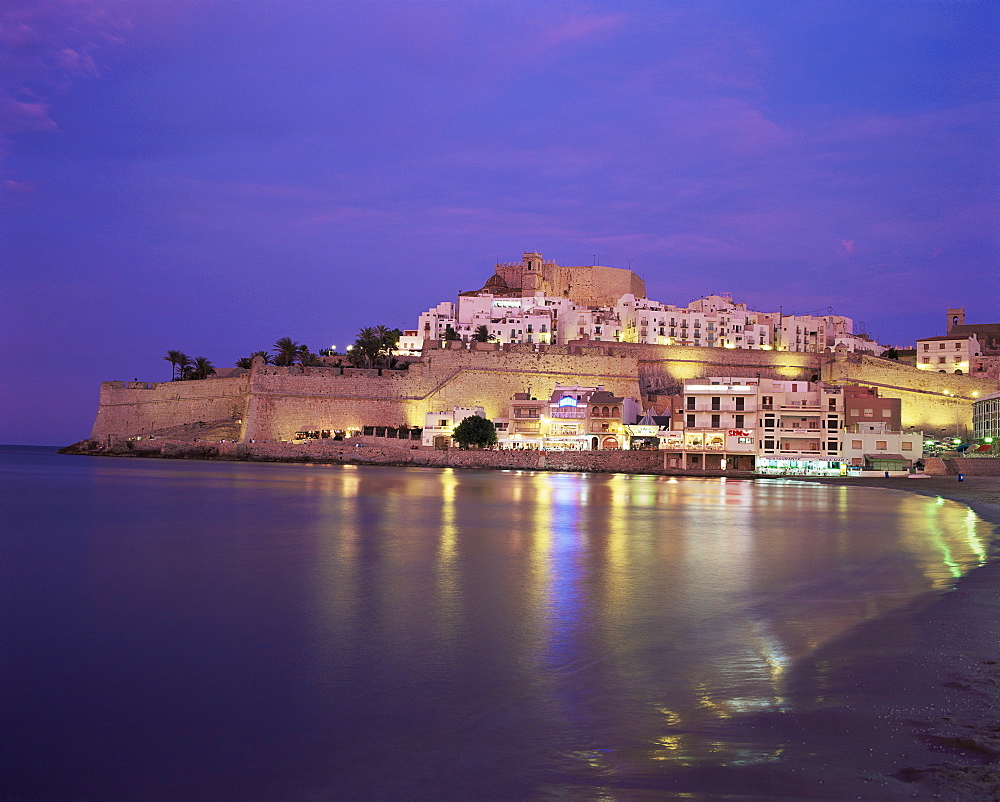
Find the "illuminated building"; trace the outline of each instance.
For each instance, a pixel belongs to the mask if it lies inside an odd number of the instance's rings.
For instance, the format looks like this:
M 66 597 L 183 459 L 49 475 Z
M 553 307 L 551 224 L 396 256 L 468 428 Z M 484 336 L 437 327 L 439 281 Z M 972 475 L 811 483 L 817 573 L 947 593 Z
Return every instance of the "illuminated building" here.
M 626 449 L 630 448 L 630 435 L 625 426 L 638 420 L 640 408 L 637 400 L 614 395 L 600 387 L 556 385 L 549 398 L 540 400 L 527 393 L 517 393 L 510 402 L 508 419 L 498 421 L 498 441 L 501 448 L 551 450 L 581 450 Z

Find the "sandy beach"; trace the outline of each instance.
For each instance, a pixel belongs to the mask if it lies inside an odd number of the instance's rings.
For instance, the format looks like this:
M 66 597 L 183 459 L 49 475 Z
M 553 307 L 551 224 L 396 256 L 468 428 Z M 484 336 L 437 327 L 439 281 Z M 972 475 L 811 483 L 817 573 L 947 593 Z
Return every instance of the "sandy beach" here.
M 794 716 L 793 730 L 801 728 L 803 741 L 788 748 L 790 764 L 821 778 L 825 798 L 895 798 L 1000 799 L 1000 563 L 995 539 L 990 561 L 961 578 L 952 592 L 930 598 L 903 614 L 880 618 L 854 629 L 840 641 L 827 644 L 794 674 L 793 682 L 803 694 L 815 694 L 816 677 L 833 667 L 834 687 L 823 686 L 828 702 Z M 916 479 L 827 479 L 820 482 L 854 485 L 944 498 L 967 505 L 1000 530 L 1000 477 L 967 477 L 960 483 L 955 476 Z

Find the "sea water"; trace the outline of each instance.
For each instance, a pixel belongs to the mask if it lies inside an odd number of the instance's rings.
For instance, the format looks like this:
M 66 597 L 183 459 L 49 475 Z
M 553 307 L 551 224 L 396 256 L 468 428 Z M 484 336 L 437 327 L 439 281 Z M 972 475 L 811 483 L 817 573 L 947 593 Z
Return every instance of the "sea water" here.
M 851 629 L 948 589 L 963 573 L 986 561 L 992 528 L 961 504 L 901 493 L 793 482 L 531 472 L 203 462 L 60 456 L 47 449 L 3 449 L 4 796 L 16 799 L 442 799 L 581 797 L 713 792 L 713 778 L 742 771 L 751 779 L 784 759 L 781 736 L 759 726 L 761 715 L 780 716 L 817 701 L 796 691 L 795 667 Z

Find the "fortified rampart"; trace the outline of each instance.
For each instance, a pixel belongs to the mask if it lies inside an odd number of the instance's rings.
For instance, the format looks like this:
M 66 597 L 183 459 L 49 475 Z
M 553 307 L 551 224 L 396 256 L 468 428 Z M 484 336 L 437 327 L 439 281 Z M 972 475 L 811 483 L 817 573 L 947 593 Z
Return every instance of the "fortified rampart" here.
M 857 354 L 837 354 L 822 366 L 821 380 L 836 384 L 854 383 L 876 388 L 882 397 L 901 399 L 902 427 L 932 432 L 940 431 L 964 435 L 972 429 L 972 399 L 998 391 L 997 380 L 921 370 L 889 360 Z
M 525 392 L 547 397 L 555 384 L 601 385 L 617 395 L 635 398 L 674 391 L 687 379 L 708 376 L 760 377 L 808 380 L 818 377 L 834 383 L 855 383 L 877 387 L 882 395 L 903 399 L 903 426 L 963 433 L 971 426 L 971 393 L 987 394 L 998 389 L 995 381 L 921 371 L 886 360 L 852 355 L 834 357 L 793 352 L 581 342 L 563 346 L 474 344 L 470 349 L 458 343 L 426 352 L 406 370 L 377 370 L 259 366 L 240 376 L 181 382 L 105 382 L 101 388 L 100 404 L 91 437 L 98 441 L 142 435 L 200 421 L 214 425 L 217 432 L 227 423 L 234 439 L 262 441 L 288 440 L 301 430 L 358 430 L 367 425 L 421 427 L 427 413 L 459 406 L 482 405 L 490 418 L 505 416 L 513 394 Z
M 249 375 L 198 381 L 150 383 L 113 381 L 102 383 L 98 410 L 91 436 L 95 440 L 146 434 L 161 429 L 198 421 L 211 422 L 244 420 L 248 399 Z

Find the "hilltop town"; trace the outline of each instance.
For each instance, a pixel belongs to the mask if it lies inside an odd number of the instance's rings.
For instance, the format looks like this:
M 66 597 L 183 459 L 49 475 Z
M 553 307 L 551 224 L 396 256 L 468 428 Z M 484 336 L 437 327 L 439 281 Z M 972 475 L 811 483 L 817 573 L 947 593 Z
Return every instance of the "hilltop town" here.
M 829 309 L 807 314 L 752 310 L 727 295 L 709 295 L 681 307 L 647 299 L 644 281 L 630 270 L 597 265 L 566 267 L 528 251 L 518 263 L 499 263 L 480 289 L 464 292 L 420 315 L 415 329 L 403 330 L 394 350 L 394 367 L 353 367 L 331 354 L 300 364 L 273 365 L 261 354 L 199 381 L 105 382 L 88 449 L 154 451 L 172 443 L 196 442 L 233 458 L 254 452 L 280 456 L 285 445 L 297 454 L 343 453 L 344 445 L 381 450 L 401 464 L 435 464 L 427 454 L 454 447 L 453 430 L 465 417 L 479 416 L 494 422 L 498 452 L 543 455 L 596 452 L 667 470 L 821 475 L 905 473 L 923 469 L 927 458 L 996 455 L 1000 408 L 1000 324 L 966 324 L 962 308 L 948 309 L 944 335 L 930 332 L 911 350 L 889 348 L 854 330 L 854 321 Z

